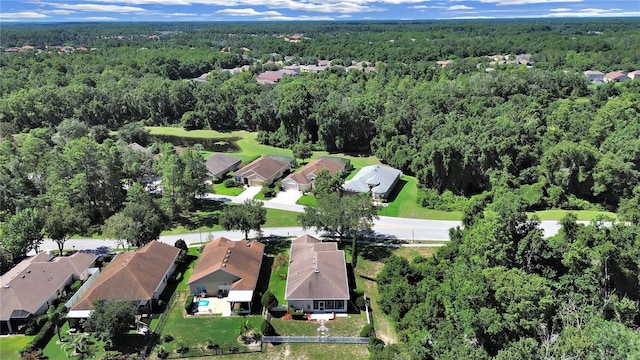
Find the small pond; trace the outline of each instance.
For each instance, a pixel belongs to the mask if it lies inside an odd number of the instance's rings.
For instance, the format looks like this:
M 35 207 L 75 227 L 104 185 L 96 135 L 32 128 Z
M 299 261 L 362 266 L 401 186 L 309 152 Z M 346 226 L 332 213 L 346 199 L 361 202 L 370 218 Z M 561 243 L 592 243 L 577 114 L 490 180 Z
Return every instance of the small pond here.
M 184 137 L 168 135 L 150 135 L 150 139 L 153 141 L 170 143 L 176 146 L 191 147 L 197 144 L 201 144 L 204 151 L 219 152 L 239 152 L 241 148 L 235 143 L 240 140 L 240 137 L 212 138 L 206 138 Z

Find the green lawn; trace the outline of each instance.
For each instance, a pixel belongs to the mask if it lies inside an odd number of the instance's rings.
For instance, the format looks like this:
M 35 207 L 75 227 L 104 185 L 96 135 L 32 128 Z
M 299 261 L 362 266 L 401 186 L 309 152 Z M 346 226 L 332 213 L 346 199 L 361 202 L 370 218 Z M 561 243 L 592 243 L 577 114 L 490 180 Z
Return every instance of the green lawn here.
M 270 275 L 268 289 L 277 297 L 279 306 L 286 306 L 285 298 L 286 284 L 286 280 L 288 269 L 288 260 L 287 262 L 289 249 L 282 250 L 282 252 L 287 255 L 282 259 L 282 265 L 279 266 L 275 265 L 277 268 L 272 267 Z M 270 257 L 274 260 L 278 255 Z
M 35 336 L 31 336 L 15 335 L 14 336 L 0 337 L 0 359 L 19 359 L 19 351 L 25 347 Z
M 221 184 L 214 184 L 213 187 L 214 193 L 219 195 L 236 196 L 240 195 L 244 190 L 244 188 L 234 187 L 229 188 L 225 187 L 223 183 L 219 183 Z
M 417 178 L 406 175 L 402 175 L 400 181 L 390 196 L 385 206 L 380 208 L 378 215 L 384 216 L 438 220 L 449 220 L 458 221 L 462 220 L 462 214 L 459 212 L 450 212 L 439 210 L 427 209 L 417 204 L 416 200 L 418 193 Z
M 80 356 L 70 357 L 62 350 L 62 345 L 58 343 L 58 337 L 54 333 L 54 335 L 42 352 L 51 360 L 78 359 L 80 359 Z M 90 343 L 91 341 L 90 350 L 90 357 L 99 359 L 103 357 L 105 353 L 104 347 L 104 343 L 97 341 L 91 336 Z M 64 339 L 68 337 L 69 326 L 67 321 L 61 328 L 61 334 Z
M 267 209 L 267 221 L 263 226 L 264 228 L 271 227 L 279 227 L 300 226 L 300 222 L 298 220 L 298 213 L 283 210 L 275 209 Z
M 296 204 L 306 206 L 312 205 L 313 206 L 317 205 L 317 201 L 314 195 L 304 195 L 298 199 L 296 203 Z

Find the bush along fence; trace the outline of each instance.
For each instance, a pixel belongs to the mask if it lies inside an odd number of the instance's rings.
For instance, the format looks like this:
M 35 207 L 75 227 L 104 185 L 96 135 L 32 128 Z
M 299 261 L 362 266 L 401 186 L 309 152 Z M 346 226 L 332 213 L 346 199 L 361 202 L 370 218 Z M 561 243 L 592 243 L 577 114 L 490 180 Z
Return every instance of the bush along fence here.
M 211 356 L 262 352 L 262 344 L 257 344 L 254 346 L 247 346 L 229 343 L 221 345 L 213 344 L 200 344 L 187 341 L 174 340 L 170 343 L 166 343 L 156 346 L 155 351 L 160 359 L 197 358 Z

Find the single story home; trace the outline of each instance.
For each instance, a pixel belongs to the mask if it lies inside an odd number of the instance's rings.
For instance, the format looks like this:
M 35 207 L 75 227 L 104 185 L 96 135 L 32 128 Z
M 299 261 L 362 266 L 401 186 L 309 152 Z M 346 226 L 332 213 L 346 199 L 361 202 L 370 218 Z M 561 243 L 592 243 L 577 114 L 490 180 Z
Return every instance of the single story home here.
M 261 243 L 256 241 L 234 241 L 221 237 L 206 244 L 198 261 L 189 279 L 189 288 L 191 293 L 200 297 L 216 296 L 220 298 L 226 298 L 232 311 L 235 307 L 239 308 L 239 312 L 250 312 L 251 307 L 263 259 L 265 246 Z
M 19 326 L 26 324 L 30 318 L 46 313 L 49 306 L 66 293 L 67 286 L 78 280 L 86 280 L 89 276 L 89 270 L 95 263 L 97 256 L 92 254 L 77 252 L 69 256 L 55 257 L 47 253 L 42 253 L 24 260 L 10 270 L 0 278 L 0 325 L 1 333 L 17 333 Z
M 71 308 L 67 316 L 71 325 L 90 316 L 94 308 L 94 302 L 102 300 L 128 300 L 137 306 L 140 312 L 150 313 L 153 308 L 153 303 L 157 301 L 165 288 L 177 265 L 177 259 L 181 249 L 153 240 L 135 251 L 122 252 L 115 256 L 111 262 L 103 268 L 101 273 L 95 281 Z
M 400 170 L 388 166 L 378 165 L 365 166 L 350 180 L 343 185 L 343 190 L 347 192 L 365 193 L 370 192 L 374 200 L 387 199 L 398 182 L 402 173 Z
M 321 170 L 326 169 L 328 170 L 330 175 L 333 176 L 337 173 L 344 174 L 349 163 L 348 161 L 339 161 L 343 159 L 327 157 L 319 158 L 312 161 L 307 164 L 297 172 L 289 175 L 282 180 L 283 188 L 289 190 L 310 191 L 313 186 L 313 182 L 316 176 Z
M 610 72 L 604 75 L 604 81 L 607 82 L 622 82 L 630 79 L 625 72 L 621 71 L 613 71 L 615 72 Z
M 604 82 L 604 73 L 597 71 L 592 70 L 588 70 L 583 72 L 583 73 L 591 82 L 596 83 L 600 83 Z
M 293 241 L 291 245 L 290 258 L 285 294 L 289 312 L 306 313 L 347 312 L 348 302 L 350 298 L 350 292 L 347 274 L 345 254 L 343 250 L 338 250 L 337 243 L 333 242 L 323 242 L 309 235 L 305 235 Z
M 640 70 L 635 70 L 633 71 L 628 73 L 627 75 L 630 79 L 634 80 L 640 78 Z
M 233 173 L 234 180 L 250 186 L 261 186 L 270 185 L 293 168 L 296 159 L 285 157 L 263 156 Z
M 229 172 L 237 170 L 240 165 L 242 160 L 238 158 L 230 156 L 220 153 L 216 153 L 206 159 L 207 175 L 208 177 L 213 178 L 221 179 Z

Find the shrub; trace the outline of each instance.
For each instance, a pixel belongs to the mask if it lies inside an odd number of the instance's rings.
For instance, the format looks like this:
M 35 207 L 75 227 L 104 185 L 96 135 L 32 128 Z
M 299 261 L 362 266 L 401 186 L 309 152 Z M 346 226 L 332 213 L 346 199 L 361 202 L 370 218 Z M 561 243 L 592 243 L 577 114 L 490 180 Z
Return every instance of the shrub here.
M 213 339 L 212 338 L 208 338 L 206 342 L 206 348 L 209 349 L 213 349 L 218 347 L 215 343 Z
M 278 301 L 277 297 L 270 291 L 268 290 L 262 295 L 261 299 L 261 303 L 266 310 L 269 311 L 274 308 L 278 306 Z
M 186 312 L 190 315 L 193 307 L 193 303 L 194 297 L 191 293 L 190 295 L 188 295 L 185 301 L 185 304 L 184 304 Z
M 227 188 L 242 187 L 243 186 L 242 182 L 235 181 L 233 178 L 229 178 L 223 181 L 223 183 L 224 187 Z
M 158 358 L 164 359 L 168 357 L 169 353 L 167 351 L 164 346 L 156 346 L 155 350 L 157 353 Z
M 262 195 L 266 198 L 272 198 L 276 196 L 276 189 L 271 187 L 265 186 L 264 185 L 261 191 Z
M 370 338 L 375 337 L 375 331 L 372 325 L 370 324 L 366 324 L 363 328 L 360 333 L 360 337 L 366 337 Z
M 355 301 L 356 306 L 362 311 L 366 310 L 366 302 L 363 294 L 358 294 Z
M 82 281 L 78 280 L 77 280 L 72 284 L 71 284 L 70 288 L 70 292 L 72 292 L 74 293 L 78 291 L 82 285 Z
M 380 339 L 373 337 L 371 337 L 369 341 L 369 347 L 371 352 L 373 353 L 375 352 L 384 350 L 385 346 L 385 342 Z
M 170 333 L 167 333 L 163 335 L 163 341 L 166 343 L 170 342 L 174 340 L 174 336 Z
M 126 355 L 118 351 L 106 351 L 105 355 L 102 358 L 102 360 L 120 360 L 128 358 Z

